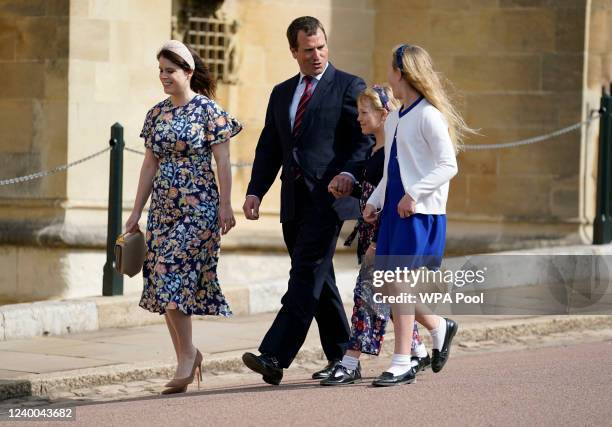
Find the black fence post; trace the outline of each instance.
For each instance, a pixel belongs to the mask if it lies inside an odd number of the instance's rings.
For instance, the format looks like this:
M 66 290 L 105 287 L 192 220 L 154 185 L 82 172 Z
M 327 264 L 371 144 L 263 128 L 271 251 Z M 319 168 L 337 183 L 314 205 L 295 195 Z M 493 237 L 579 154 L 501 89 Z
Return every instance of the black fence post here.
M 599 144 L 598 172 L 597 189 L 597 199 L 596 216 L 594 221 L 593 236 L 593 244 L 604 244 L 612 242 L 612 219 L 610 206 L 612 194 L 611 188 L 612 172 L 612 94 L 607 92 L 604 86 L 602 92 L 600 111 L 601 115 L 600 121 Z M 610 89 L 612 92 L 612 84 Z
M 103 289 L 102 293 L 104 296 L 123 295 L 123 276 L 114 269 L 114 249 L 116 238 L 121 234 L 122 226 L 122 192 L 123 170 L 123 150 L 125 146 L 123 136 L 123 128 L 119 123 L 115 123 L 111 128 L 111 137 L 109 142 L 111 147 L 109 186 L 108 217 L 107 228 L 107 256 L 103 271 Z

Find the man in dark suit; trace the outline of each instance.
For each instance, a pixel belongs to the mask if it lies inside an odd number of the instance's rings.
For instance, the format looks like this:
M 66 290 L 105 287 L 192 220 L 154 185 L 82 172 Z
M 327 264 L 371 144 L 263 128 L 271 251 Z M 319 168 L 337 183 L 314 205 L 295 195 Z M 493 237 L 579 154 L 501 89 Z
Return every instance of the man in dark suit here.
M 325 369 L 314 374 L 313 378 L 326 378 L 344 354 L 350 333 L 349 326 L 335 280 L 332 259 L 342 222 L 339 218 L 340 204 L 350 200 L 341 196 L 350 194 L 356 177 L 360 175 L 364 160 L 372 140 L 362 134 L 357 121 L 356 98 L 367 87 L 362 79 L 334 68 L 328 61 L 327 38 L 322 24 L 314 17 L 303 17 L 293 20 L 287 31 L 291 53 L 298 63 L 301 73 L 274 87 L 270 97 L 263 129 L 257 146 L 252 173 L 243 209 L 247 219 L 258 220 L 260 203 L 274 181 L 281 166 L 281 219 L 284 239 L 291 258 L 291 266 L 288 290 L 281 300 L 282 307 L 259 347 L 260 356 L 245 352 L 242 360 L 251 369 L 261 374 L 265 382 L 277 385 L 282 380 L 283 368 L 288 368 L 304 341 L 313 318 L 317 320 L 322 347 L 329 362 Z

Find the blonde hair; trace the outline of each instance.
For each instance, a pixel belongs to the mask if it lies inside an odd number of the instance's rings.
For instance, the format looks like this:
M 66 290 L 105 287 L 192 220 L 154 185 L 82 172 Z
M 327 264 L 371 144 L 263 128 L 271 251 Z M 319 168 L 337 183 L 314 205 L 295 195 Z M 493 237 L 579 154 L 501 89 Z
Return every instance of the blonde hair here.
M 392 90 L 389 86 L 385 85 L 374 85 L 373 87 L 369 87 L 362 92 L 357 98 L 357 102 L 363 102 L 367 101 L 376 109 L 381 111 L 386 110 L 390 112 L 395 110 L 399 108 L 401 104 L 394 96 Z M 377 91 L 379 90 L 383 91 L 387 95 L 388 100 L 384 106 L 383 101 L 379 93 Z
M 454 106 L 444 87 L 445 79 L 433 69 L 433 62 L 428 52 L 419 46 L 411 45 L 401 45 L 393 49 L 393 58 L 392 62 L 394 69 L 398 69 L 402 73 L 402 77 L 431 104 L 439 110 L 448 122 L 450 136 L 456 152 L 461 150 L 466 134 L 478 134 L 476 130 L 469 127 L 459 112 Z M 400 67 L 398 63 L 398 49 L 403 49 L 401 57 L 402 62 Z

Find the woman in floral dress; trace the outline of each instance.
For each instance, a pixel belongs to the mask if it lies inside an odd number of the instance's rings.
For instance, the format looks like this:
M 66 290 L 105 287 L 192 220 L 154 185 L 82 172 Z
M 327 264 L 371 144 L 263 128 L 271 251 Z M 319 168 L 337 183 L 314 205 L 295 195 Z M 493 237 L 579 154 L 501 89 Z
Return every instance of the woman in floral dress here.
M 148 216 L 146 238 L 148 249 L 143 268 L 144 287 L 140 304 L 144 309 L 164 315 L 177 357 L 177 367 L 174 379 L 168 383 L 164 393 L 185 392 L 188 384 L 201 377 L 202 356 L 192 343 L 191 315 L 231 315 L 230 309 L 221 291 L 216 272 L 220 239 L 220 234 L 226 234 L 235 224 L 231 203 L 231 169 L 229 157 L 229 140 L 241 130 L 241 125 L 224 111 L 211 99 L 214 94 L 214 81 L 197 53 L 180 42 L 173 40 L 166 43 L 158 53 L 160 78 L 165 93 L 171 95 L 150 109 L 147 114 L 141 136 L 145 141 L 146 152 L 141 171 L 133 210 L 126 224 L 126 232 L 136 231 L 142 211 L 150 194 L 151 200 Z M 211 165 L 212 156 L 215 157 L 219 179 L 219 188 Z

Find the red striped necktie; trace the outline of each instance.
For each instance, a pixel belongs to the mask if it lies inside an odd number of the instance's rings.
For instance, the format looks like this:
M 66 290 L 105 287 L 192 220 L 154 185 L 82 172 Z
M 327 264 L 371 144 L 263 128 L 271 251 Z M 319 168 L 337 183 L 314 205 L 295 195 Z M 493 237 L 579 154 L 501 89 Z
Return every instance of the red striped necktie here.
M 312 76 L 304 76 L 303 79 L 306 84 L 304 91 L 300 99 L 296 113 L 294 121 L 293 132 L 292 131 L 293 136 L 296 136 L 302 123 L 303 117 L 308 104 L 312 96 Z

